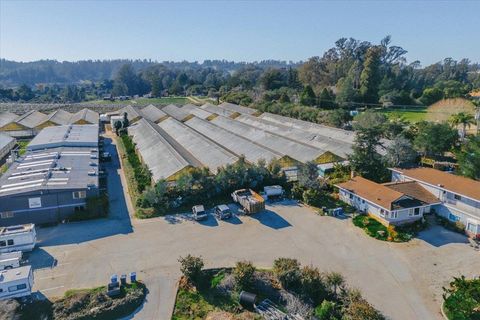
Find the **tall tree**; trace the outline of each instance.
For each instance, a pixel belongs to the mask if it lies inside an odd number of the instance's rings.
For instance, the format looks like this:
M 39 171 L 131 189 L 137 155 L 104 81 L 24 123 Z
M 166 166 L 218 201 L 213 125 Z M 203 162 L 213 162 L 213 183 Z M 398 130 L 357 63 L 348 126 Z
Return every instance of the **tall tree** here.
M 480 136 L 471 136 L 463 146 L 461 150 L 457 155 L 460 173 L 465 176 L 474 179 L 480 180 Z
M 359 90 L 364 102 L 370 103 L 374 103 L 378 102 L 378 91 L 379 85 L 382 80 L 380 66 L 381 68 L 381 60 L 383 53 L 383 48 L 380 46 L 374 46 L 367 49 L 366 57 L 360 77 L 360 88 Z
M 445 152 L 451 150 L 454 146 L 458 138 L 458 134 L 456 130 L 452 128 L 446 123 L 439 123 L 421 122 L 417 124 L 418 131 L 414 140 L 414 145 L 419 152 L 426 156 L 441 156 Z
M 316 97 L 314 92 L 311 86 L 310 85 L 306 85 L 301 95 L 300 99 L 300 103 L 303 105 L 311 106 L 315 105 L 316 101 Z

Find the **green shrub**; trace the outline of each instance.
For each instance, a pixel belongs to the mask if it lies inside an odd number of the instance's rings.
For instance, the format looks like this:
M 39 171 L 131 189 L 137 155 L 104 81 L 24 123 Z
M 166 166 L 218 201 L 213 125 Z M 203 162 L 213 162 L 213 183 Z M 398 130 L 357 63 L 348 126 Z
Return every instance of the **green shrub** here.
M 187 279 L 190 283 L 194 284 L 198 284 L 201 279 L 202 274 L 202 270 L 204 266 L 203 258 L 193 256 L 189 254 L 185 257 L 180 257 L 178 261 L 179 261 L 181 265 L 180 269 L 182 273 Z
M 236 263 L 236 265 L 233 271 L 234 281 L 235 279 L 235 285 L 238 291 L 243 290 L 248 290 L 253 287 L 254 277 L 255 268 L 251 262 L 247 261 L 241 261 Z
M 320 206 L 320 200 L 319 202 L 321 195 L 321 191 L 317 189 L 312 188 L 304 191 L 302 195 L 303 201 L 305 204 L 313 206 Z
M 285 258 L 277 258 L 274 262 L 273 266 L 273 270 L 278 280 L 285 289 L 293 289 L 297 288 L 300 282 L 301 276 L 300 268 L 300 264 L 297 259 Z
M 318 319 L 323 320 L 334 320 L 341 319 L 341 316 L 339 311 L 337 308 L 336 303 L 330 301 L 324 300 L 322 303 L 315 308 L 315 315 Z
M 323 277 L 317 268 L 309 266 L 304 266 L 301 271 L 301 283 L 302 293 L 316 304 L 325 299 L 327 294 L 326 286 Z
M 462 276 L 457 278 L 456 278 L 449 284 L 449 288 L 443 288 L 444 292 L 443 296 L 445 312 L 449 319 L 456 320 L 480 320 L 480 313 L 479 309 L 480 303 L 480 278 L 469 280 Z

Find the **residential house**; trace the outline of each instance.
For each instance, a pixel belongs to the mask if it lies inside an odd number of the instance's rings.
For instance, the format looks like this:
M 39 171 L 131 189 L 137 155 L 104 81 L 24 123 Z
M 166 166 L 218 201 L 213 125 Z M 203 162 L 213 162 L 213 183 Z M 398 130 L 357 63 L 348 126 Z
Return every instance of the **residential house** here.
M 339 189 L 340 199 L 356 208 L 356 209 L 369 215 L 376 219 L 385 225 L 400 225 L 413 222 L 421 219 L 424 213 L 429 213 L 432 206 L 440 202 L 424 188 L 420 185 L 413 182 L 405 183 L 394 183 L 380 184 L 364 178 L 357 176 L 344 183 L 336 184 Z
M 468 234 L 474 237 L 480 237 L 480 181 L 478 181 L 430 168 L 420 168 L 406 169 L 392 168 L 392 181 L 397 182 L 401 182 L 414 181 L 430 192 L 435 197 L 439 200 L 439 203 L 433 207 L 437 214 L 448 219 L 453 222 L 461 221 L 464 225 Z

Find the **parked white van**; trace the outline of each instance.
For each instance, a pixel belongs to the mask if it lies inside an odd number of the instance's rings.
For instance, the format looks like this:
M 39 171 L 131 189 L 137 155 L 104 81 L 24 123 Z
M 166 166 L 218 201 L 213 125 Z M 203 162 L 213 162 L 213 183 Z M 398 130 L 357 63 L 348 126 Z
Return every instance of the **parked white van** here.
M 5 270 L 0 272 L 0 300 L 25 297 L 31 295 L 31 291 L 34 283 L 33 274 L 31 266 L 25 266 L 9 270 Z
M 0 227 L 0 253 L 6 253 L 15 251 L 19 251 L 26 252 L 31 251 L 35 247 L 36 239 L 36 233 L 34 224 L 24 224 L 26 225 L 21 225 L 6 227 Z

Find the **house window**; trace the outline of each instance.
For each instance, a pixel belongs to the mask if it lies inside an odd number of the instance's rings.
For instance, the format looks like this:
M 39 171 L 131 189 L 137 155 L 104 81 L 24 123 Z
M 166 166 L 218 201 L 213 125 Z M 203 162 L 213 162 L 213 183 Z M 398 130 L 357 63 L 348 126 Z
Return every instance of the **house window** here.
M 461 200 L 461 196 L 456 194 L 454 195 L 454 199 L 459 200 Z
M 420 208 L 415 208 L 414 211 L 414 215 L 416 216 L 420 214 Z
M 0 247 L 5 247 L 6 245 L 6 241 L 0 241 Z
M 409 216 L 413 216 L 414 212 L 414 210 L 410 208 L 408 211 L 408 214 Z
M 8 211 L 6 212 L 2 212 L 0 215 L 1 218 L 4 219 L 9 218 L 13 218 L 14 215 L 13 212 Z
M 450 213 L 449 215 L 449 219 L 454 222 L 456 222 L 460 220 L 460 217 L 457 216 Z
M 12 246 L 14 245 L 14 240 L 13 239 L 9 239 L 8 241 L 7 239 L 7 245 Z
M 476 224 L 468 223 L 467 228 L 468 231 L 474 233 L 478 232 L 477 231 L 477 226 Z
M 75 191 L 71 194 L 73 194 L 73 199 L 82 199 L 86 198 L 86 191 Z
M 362 198 L 362 204 L 366 203 L 365 202 L 364 198 L 363 200 Z
M 383 217 L 385 217 L 385 210 L 384 209 L 380 209 L 380 215 Z
M 350 193 L 349 196 L 350 199 L 353 199 L 353 194 Z
M 392 219 L 396 219 L 397 217 L 397 213 L 395 210 L 393 213 L 392 211 L 390 215 Z

